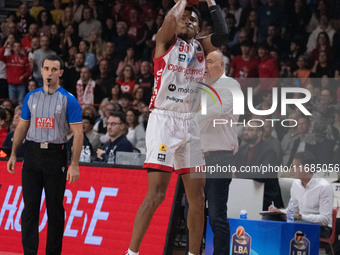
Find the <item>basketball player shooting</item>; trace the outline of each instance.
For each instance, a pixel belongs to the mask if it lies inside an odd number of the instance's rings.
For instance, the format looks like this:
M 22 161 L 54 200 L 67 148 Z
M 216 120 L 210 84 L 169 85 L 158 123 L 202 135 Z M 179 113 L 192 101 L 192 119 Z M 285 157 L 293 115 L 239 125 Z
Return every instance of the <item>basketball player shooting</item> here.
M 198 97 L 198 93 L 190 95 L 195 82 L 203 79 L 205 67 L 205 55 L 227 42 L 228 32 L 227 26 L 222 16 L 221 10 L 214 0 L 206 0 L 214 26 L 214 33 L 203 38 L 195 39 L 198 32 L 201 17 L 199 12 L 196 8 L 187 6 L 196 2 L 193 0 L 175 0 L 175 5 L 167 14 L 161 27 L 157 33 L 154 60 L 155 88 L 149 107 L 151 111 L 146 133 L 146 140 L 147 154 L 144 168 L 148 169 L 148 190 L 146 196 L 137 213 L 135 218 L 130 245 L 126 255 L 138 255 L 141 243 L 156 209 L 164 199 L 173 169 L 180 174 L 184 184 L 186 194 L 189 204 L 187 223 L 189 231 L 189 255 L 199 254 L 204 225 L 204 212 L 205 200 L 204 191 L 205 179 L 203 173 L 201 178 L 190 178 L 190 171 L 196 166 L 205 166 L 199 135 L 199 127 L 194 113 L 199 109 L 199 97 L 197 103 L 193 105 L 190 98 Z

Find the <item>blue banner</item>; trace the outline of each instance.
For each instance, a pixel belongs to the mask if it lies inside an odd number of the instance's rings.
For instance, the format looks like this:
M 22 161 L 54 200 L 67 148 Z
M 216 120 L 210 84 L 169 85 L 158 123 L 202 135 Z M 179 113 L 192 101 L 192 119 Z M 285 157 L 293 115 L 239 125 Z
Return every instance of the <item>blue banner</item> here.
M 275 221 L 260 221 L 241 219 L 229 219 L 230 229 L 230 255 L 279 255 L 283 254 L 296 255 L 300 254 L 307 255 L 318 255 L 319 253 L 320 226 L 318 224 L 296 223 L 290 223 Z M 205 252 L 205 255 L 213 255 L 213 234 L 208 220 L 207 226 Z

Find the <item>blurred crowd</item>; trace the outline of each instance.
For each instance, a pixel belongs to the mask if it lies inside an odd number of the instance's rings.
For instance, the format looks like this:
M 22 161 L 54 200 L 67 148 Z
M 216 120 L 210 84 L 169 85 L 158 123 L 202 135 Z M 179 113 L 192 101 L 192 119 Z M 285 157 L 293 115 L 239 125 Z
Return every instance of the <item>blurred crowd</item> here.
M 52 54 L 60 55 L 65 62 L 66 69 L 62 77 L 62 86 L 77 98 L 82 107 L 84 134 L 90 145 L 95 159 L 97 149 L 109 139 L 106 122 L 112 111 L 119 111 L 125 113 L 126 121 L 126 136 L 137 151 L 145 152 L 145 133 L 149 112 L 148 106 L 152 95 L 154 83 L 152 55 L 155 44 L 155 36 L 162 23 L 167 12 L 175 3 L 170 0 L 52 0 L 34 0 L 19 5 L 16 12 L 8 13 L 7 18 L 1 23 L 0 42 L 0 97 L 2 109 L 0 111 L 0 146 L 5 147 L 10 146 L 14 130 L 20 117 L 21 103 L 26 93 L 42 86 L 40 67 L 45 56 Z M 340 126 L 340 79 L 340 2 L 333 0 L 238 0 L 216 1 L 221 7 L 229 29 L 229 40 L 220 48 L 224 55 L 225 69 L 226 74 L 238 80 L 245 93 L 248 87 L 253 87 L 256 108 L 262 110 L 270 109 L 272 102 L 272 88 L 286 86 L 307 88 L 313 96 L 307 105 L 313 116 L 304 116 L 299 110 L 292 107 L 287 111 L 289 116 L 282 116 L 278 110 L 265 119 L 296 119 L 297 126 L 293 128 L 284 128 L 280 125 L 269 125 L 265 122 L 263 139 L 275 148 L 281 163 L 290 164 L 294 154 L 307 148 L 315 152 L 320 163 L 332 163 L 340 160 L 339 138 Z M 198 8 L 202 14 L 201 28 L 197 38 L 210 34 L 213 29 L 206 3 L 200 2 Z M 292 94 L 291 97 L 299 98 L 301 94 Z M 247 118 L 264 118 L 247 115 Z M 242 140 L 242 128 L 240 128 L 240 140 Z

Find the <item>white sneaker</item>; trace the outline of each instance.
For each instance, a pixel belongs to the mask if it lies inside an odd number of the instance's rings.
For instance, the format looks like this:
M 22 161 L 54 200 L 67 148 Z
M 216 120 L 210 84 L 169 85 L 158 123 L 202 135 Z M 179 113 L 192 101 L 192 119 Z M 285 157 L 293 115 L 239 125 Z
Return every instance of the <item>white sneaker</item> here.
M 129 250 L 127 250 L 125 254 L 126 255 L 139 255 L 139 252 L 136 253 Z

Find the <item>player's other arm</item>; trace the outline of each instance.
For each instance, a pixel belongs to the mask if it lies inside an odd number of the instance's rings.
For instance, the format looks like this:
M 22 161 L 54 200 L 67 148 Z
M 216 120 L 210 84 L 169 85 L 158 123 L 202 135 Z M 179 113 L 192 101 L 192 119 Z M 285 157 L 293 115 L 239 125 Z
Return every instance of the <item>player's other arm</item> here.
M 19 123 L 15 130 L 13 140 L 11 156 L 10 157 L 7 164 L 7 169 L 9 173 L 15 173 L 14 168 L 15 170 L 16 157 L 16 153 L 19 147 L 22 143 L 26 136 L 30 125 L 30 121 L 28 120 L 26 120 L 20 119 Z
M 167 14 L 164 19 L 163 23 L 161 27 L 158 31 L 156 35 L 156 42 L 155 53 L 154 57 L 157 58 L 161 56 L 167 51 L 167 47 L 174 38 L 176 31 L 177 26 L 177 22 L 181 19 L 187 4 L 187 0 L 175 0 L 176 3 L 172 8 Z
M 209 12 L 210 12 L 213 24 L 214 30 L 213 34 L 211 34 L 207 36 L 200 39 L 206 55 L 213 51 L 214 51 L 219 47 L 227 43 L 228 39 L 228 28 L 226 23 L 224 19 L 223 20 L 222 12 L 219 6 L 217 5 L 216 4 L 215 0 L 206 0 L 207 3 L 209 8 Z

